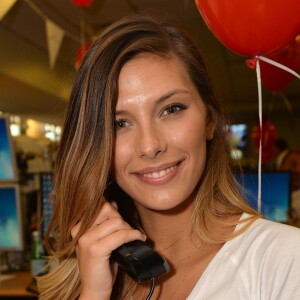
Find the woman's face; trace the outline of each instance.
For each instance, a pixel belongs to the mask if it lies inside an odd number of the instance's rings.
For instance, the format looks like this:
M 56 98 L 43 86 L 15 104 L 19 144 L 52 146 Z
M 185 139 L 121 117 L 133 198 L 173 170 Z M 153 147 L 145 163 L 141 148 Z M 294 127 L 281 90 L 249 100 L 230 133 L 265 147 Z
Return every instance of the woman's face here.
M 166 210 L 174 208 L 186 200 L 194 190 L 203 172 L 206 159 L 206 141 L 212 138 L 213 134 L 212 126 L 207 121 L 206 109 L 195 87 L 189 78 L 184 68 L 176 57 L 164 58 L 149 54 L 135 58 L 124 65 L 121 71 L 119 79 L 119 95 L 116 107 L 116 128 L 115 169 L 116 181 L 123 190 L 132 197 L 137 207 L 149 208 L 156 210 Z

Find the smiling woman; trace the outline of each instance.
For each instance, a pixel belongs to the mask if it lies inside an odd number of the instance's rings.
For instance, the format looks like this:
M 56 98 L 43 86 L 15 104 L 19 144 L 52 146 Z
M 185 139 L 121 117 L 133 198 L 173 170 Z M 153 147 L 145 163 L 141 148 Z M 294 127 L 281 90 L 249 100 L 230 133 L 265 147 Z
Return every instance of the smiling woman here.
M 182 201 L 186 201 L 194 190 L 202 174 L 205 165 L 206 151 L 206 142 L 212 138 L 213 134 L 212 121 L 207 120 L 205 107 L 197 90 L 189 78 L 186 71 L 176 56 L 172 55 L 165 57 L 149 54 L 145 54 L 126 63 L 120 72 L 119 81 L 119 93 L 116 111 L 118 125 L 121 119 L 124 125 L 116 130 L 115 161 L 115 179 L 121 188 L 132 197 L 140 214 L 148 213 L 150 208 L 158 210 L 169 210 L 178 206 Z
M 132 16 L 123 19 L 108 27 L 95 41 L 88 52 L 78 72 L 74 82 L 68 112 L 56 161 L 54 190 L 55 208 L 48 233 L 48 250 L 51 255 L 50 261 L 58 261 L 58 267 L 39 279 L 40 299 L 151 299 L 185 299 L 292 299 L 296 294 L 300 297 L 299 279 L 300 253 L 295 250 L 300 238 L 299 230 L 263 220 L 258 213 L 248 206 L 232 173 L 225 138 L 226 121 L 213 91 L 201 56 L 193 42 L 180 30 L 144 16 Z M 136 283 L 130 276 L 139 272 L 152 280 L 152 289 L 150 282 Z M 153 269 L 157 274 L 168 273 L 160 277 L 152 274 Z M 280 276 L 274 273 L 280 268 Z

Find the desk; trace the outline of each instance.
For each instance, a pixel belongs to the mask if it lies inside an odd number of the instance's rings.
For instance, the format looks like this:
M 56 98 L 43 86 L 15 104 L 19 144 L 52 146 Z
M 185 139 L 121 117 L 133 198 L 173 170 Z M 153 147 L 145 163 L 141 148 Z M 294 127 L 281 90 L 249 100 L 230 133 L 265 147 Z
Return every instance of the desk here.
M 31 283 L 32 279 L 30 272 L 15 272 L 17 273 L 5 274 L 0 274 L 0 299 L 8 299 L 6 298 L 15 299 L 38 299 L 37 295 L 26 290 L 27 286 Z

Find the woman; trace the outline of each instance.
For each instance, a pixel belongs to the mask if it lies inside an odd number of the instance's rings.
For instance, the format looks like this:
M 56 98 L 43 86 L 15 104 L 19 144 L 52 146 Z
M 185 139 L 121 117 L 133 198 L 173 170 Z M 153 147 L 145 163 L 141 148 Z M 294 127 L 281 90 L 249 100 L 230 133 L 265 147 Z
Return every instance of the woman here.
M 54 238 L 52 256 L 59 264 L 56 269 L 40 279 L 41 299 L 146 299 L 151 285 L 149 282 L 137 284 L 110 260 L 111 252 L 123 244 L 138 239 L 149 244 L 168 261 L 171 268 L 170 272 L 158 278 L 152 299 L 278 299 L 288 276 L 283 266 L 284 279 L 269 272 L 283 260 L 273 260 L 273 247 L 294 247 L 300 236 L 299 231 L 260 219 L 259 215 L 245 203 L 231 170 L 224 136 L 226 125 L 220 106 L 215 97 L 202 59 L 195 45 L 179 30 L 159 23 L 151 18 L 137 16 L 123 19 L 109 27 L 97 38 L 86 57 L 75 79 L 55 169 L 55 211 L 49 230 L 49 236 Z M 296 260 L 299 268 L 299 255 L 291 249 L 288 260 Z M 284 290 L 288 300 L 290 295 L 286 290 L 292 288 L 295 293 L 295 284 L 289 283 Z M 300 278 L 292 266 L 288 263 L 290 275 Z M 280 236 L 279 242 L 273 242 L 274 236 Z M 265 236 L 268 240 L 266 245 L 261 245 Z M 265 285 L 264 278 L 272 281 Z

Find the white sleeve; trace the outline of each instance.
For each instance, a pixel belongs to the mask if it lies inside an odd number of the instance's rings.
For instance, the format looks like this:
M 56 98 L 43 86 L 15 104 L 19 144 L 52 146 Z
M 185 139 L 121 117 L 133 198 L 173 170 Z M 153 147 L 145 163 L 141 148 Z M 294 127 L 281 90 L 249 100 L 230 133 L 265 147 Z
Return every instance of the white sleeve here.
M 269 245 L 263 259 L 261 269 L 261 299 L 280 300 L 286 300 L 300 299 L 300 230 L 296 228 L 289 228 L 289 230 L 279 233 L 278 237 L 274 237 L 274 240 Z

